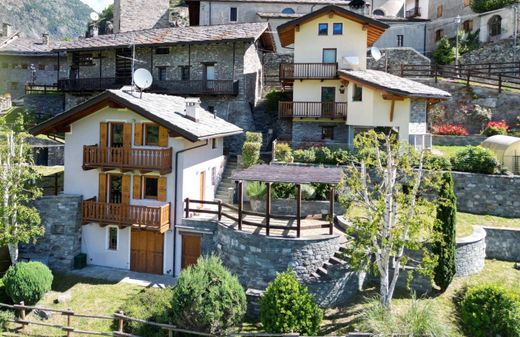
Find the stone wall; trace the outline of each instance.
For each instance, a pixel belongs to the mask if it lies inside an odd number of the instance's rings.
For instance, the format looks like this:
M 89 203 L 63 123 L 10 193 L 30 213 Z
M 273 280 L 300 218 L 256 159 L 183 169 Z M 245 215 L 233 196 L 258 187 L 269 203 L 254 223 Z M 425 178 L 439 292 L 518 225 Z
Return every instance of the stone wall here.
M 481 226 L 475 226 L 472 235 L 457 239 L 456 248 L 456 256 L 455 260 L 456 264 L 456 276 L 465 276 L 479 273 L 483 270 L 486 256 L 486 232 Z
M 24 106 L 34 117 L 38 122 L 41 122 L 60 113 L 64 112 L 65 103 L 65 99 L 64 94 L 58 93 L 50 93 L 48 94 L 29 94 L 24 96 Z
M 302 216 L 315 215 L 323 214 L 328 215 L 330 201 L 312 200 L 302 200 L 301 211 Z M 273 199 L 271 205 L 272 215 L 296 215 L 296 199 Z M 251 200 L 251 207 L 253 211 L 260 212 L 265 212 L 265 200 Z M 335 205 L 335 214 L 344 214 L 344 207 L 340 203 L 336 202 Z
M 399 48 L 387 48 L 381 49 L 383 56 L 377 62 L 371 57 L 367 57 L 367 68 L 384 71 L 397 75 L 400 75 L 401 71 L 401 65 L 406 64 L 412 64 L 427 65 L 431 63 L 430 59 L 423 55 L 413 48 L 403 47 Z
M 462 55 L 459 60 L 461 64 L 468 63 L 466 64 L 479 63 L 493 63 L 513 62 L 514 52 L 514 39 L 506 39 L 508 40 L 497 41 L 485 44 L 480 48 L 467 53 Z M 520 44 L 517 48 L 517 54 L 520 54 Z
M 292 127 L 292 135 L 291 140 L 294 146 L 299 146 L 296 144 L 311 142 L 321 142 L 332 145 L 339 144 L 348 144 L 348 127 L 344 122 L 342 123 L 326 121 L 301 121 L 293 120 Z M 333 139 L 327 140 L 322 140 L 322 128 L 329 126 L 333 127 Z
M 467 145 L 475 146 L 479 145 L 488 137 L 479 135 L 460 136 L 438 135 L 432 135 L 432 141 L 433 145 L 450 146 L 469 146 Z
M 51 268 L 65 270 L 73 268 L 73 257 L 80 253 L 81 245 L 81 225 L 80 221 L 82 196 L 76 195 L 59 195 L 57 196 L 46 196 L 34 201 L 34 205 L 39 212 L 42 224 L 45 228 L 45 232 L 44 236 L 38 239 L 35 245 L 22 245 L 20 253 L 21 257 L 39 260 L 47 263 Z
M 486 254 L 487 258 L 520 262 L 520 229 L 502 228 L 488 227 L 484 227 L 487 234 L 486 239 Z

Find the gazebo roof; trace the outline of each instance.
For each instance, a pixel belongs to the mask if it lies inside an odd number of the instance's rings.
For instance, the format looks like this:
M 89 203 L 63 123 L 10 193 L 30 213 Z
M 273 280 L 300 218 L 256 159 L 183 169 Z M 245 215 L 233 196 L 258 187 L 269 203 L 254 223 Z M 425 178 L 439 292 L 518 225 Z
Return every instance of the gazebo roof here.
M 343 169 L 338 167 L 322 167 L 300 166 L 274 165 L 254 165 L 246 169 L 238 172 L 232 175 L 232 179 L 238 181 L 254 181 L 280 183 L 309 184 L 309 183 L 338 184 L 341 180 L 343 173 Z

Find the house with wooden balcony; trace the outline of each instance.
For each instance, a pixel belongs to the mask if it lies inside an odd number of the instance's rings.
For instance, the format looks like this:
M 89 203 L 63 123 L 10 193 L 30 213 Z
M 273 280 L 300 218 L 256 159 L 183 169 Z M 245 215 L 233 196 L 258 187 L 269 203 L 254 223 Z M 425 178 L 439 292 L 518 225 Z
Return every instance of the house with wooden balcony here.
M 450 97 L 449 93 L 423 84 L 380 71 L 367 69 L 367 51 L 387 29 L 388 25 L 372 18 L 364 16 L 341 7 L 330 5 L 278 26 L 281 46 L 294 48 L 294 62 L 280 65 L 280 80 L 284 89 L 292 92 L 292 100 L 279 102 L 278 111 L 280 121 L 284 124 L 291 141 L 295 147 L 311 144 L 333 144 L 341 146 L 350 146 L 356 133 L 372 128 L 396 132 L 401 140 L 416 143 L 423 143 L 428 140 L 426 125 L 427 108 L 434 102 Z
M 64 178 L 64 193 L 83 196 L 81 208 L 81 245 L 89 264 L 126 269 L 143 272 L 174 275 L 190 256 L 184 256 L 182 247 L 188 242 L 192 243 L 201 236 L 181 226 L 184 198 L 207 200 L 213 199 L 225 165 L 224 138 L 242 133 L 242 129 L 216 116 L 201 107 L 199 99 L 149 93 L 141 93 L 129 87 L 117 90 L 108 90 L 73 108 L 31 129 L 32 134 L 46 134 L 65 133 Z

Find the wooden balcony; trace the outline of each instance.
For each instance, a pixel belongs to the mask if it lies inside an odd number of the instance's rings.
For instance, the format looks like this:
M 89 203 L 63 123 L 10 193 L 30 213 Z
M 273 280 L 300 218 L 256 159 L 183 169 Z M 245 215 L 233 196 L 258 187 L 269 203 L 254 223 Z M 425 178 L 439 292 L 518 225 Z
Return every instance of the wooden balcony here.
M 169 229 L 170 219 L 170 203 L 160 206 L 143 206 L 123 204 L 96 202 L 95 200 L 91 199 L 82 201 L 82 224 L 93 222 L 98 223 L 101 225 L 116 225 L 122 227 L 131 227 L 145 230 L 156 231 L 163 233 Z
M 117 147 L 101 147 L 97 145 L 85 145 L 83 152 L 83 168 L 85 170 L 98 168 L 105 169 L 136 170 L 145 171 L 158 171 L 162 174 L 167 174 L 172 172 L 172 148 L 162 149 L 149 149 L 139 148 Z
M 281 63 L 279 70 L 279 77 L 281 81 L 288 81 L 308 79 L 319 79 L 317 80 L 333 79 L 337 78 L 338 63 Z
M 60 79 L 58 82 L 58 90 L 65 92 L 82 92 L 103 91 L 107 89 L 119 89 L 123 86 L 131 84 L 131 78 L 121 78 L 109 77 L 107 78 L 91 78 L 69 79 Z
M 278 106 L 279 118 L 323 118 L 342 119 L 346 119 L 347 115 L 347 102 L 285 102 L 281 101 Z
M 183 95 L 238 95 L 239 91 L 239 81 L 235 80 L 165 80 L 155 80 L 151 88 L 151 91 L 159 93 Z
M 414 7 L 406 11 L 406 18 L 412 18 L 419 17 L 421 16 L 421 12 L 420 7 Z

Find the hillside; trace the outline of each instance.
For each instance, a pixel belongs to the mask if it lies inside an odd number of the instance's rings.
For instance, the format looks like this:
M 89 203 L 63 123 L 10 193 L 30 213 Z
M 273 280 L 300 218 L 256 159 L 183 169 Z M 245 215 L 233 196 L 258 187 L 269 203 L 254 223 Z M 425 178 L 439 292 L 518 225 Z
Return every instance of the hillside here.
M 0 23 L 5 22 L 9 23 L 13 26 L 14 30 L 23 32 L 26 36 L 33 37 L 39 37 L 42 33 L 47 32 L 54 38 L 74 37 L 84 35 L 89 17 L 89 15 L 93 10 L 87 5 L 78 0 L 0 0 Z

